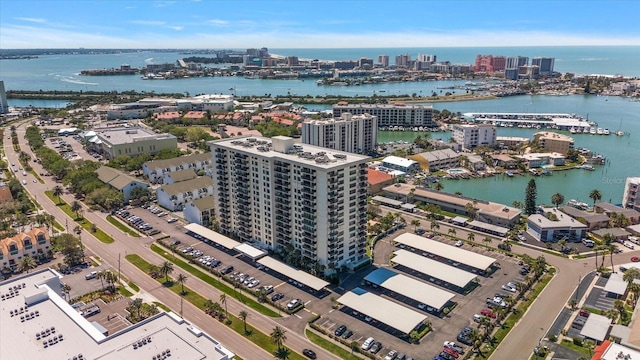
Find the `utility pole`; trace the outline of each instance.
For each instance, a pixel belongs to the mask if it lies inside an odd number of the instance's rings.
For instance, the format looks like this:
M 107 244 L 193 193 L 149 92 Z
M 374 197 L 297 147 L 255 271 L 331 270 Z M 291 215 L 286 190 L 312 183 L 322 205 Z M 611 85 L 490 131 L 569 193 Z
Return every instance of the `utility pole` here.
M 180 309 L 180 317 L 183 318 L 183 297 L 181 294 Z
M 121 255 L 119 252 L 118 259 L 118 281 L 122 280 L 121 279 L 121 270 L 120 272 L 121 264 Z

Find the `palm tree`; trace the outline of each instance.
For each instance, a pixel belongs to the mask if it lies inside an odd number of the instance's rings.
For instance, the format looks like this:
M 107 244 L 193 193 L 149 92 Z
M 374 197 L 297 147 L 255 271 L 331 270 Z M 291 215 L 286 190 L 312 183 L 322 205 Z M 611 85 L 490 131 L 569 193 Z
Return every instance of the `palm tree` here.
M 474 233 L 469 231 L 467 235 L 467 239 L 469 242 L 473 242 L 475 239 L 475 235 Z
M 75 226 L 73 230 L 74 232 L 74 233 L 78 236 L 79 240 L 82 232 L 82 226 L 81 228 L 78 224 L 77 226 Z
M 492 238 L 488 236 L 485 236 L 482 241 L 485 243 L 490 243 L 492 242 Z
M 468 335 L 472 345 L 472 349 L 477 352 L 480 352 L 480 350 L 482 342 L 482 338 L 480 334 L 476 329 L 472 329 L 469 333 Z
M 79 217 L 79 211 L 81 208 L 81 206 L 79 202 L 77 201 L 73 201 L 70 207 L 71 211 L 75 213 L 76 215 L 76 219 L 80 218 Z
M 624 272 L 623 276 L 623 280 L 630 284 L 636 279 L 640 279 L 640 270 L 634 267 L 631 267 Z
M 611 271 L 614 272 L 614 268 L 613 257 L 614 252 L 618 249 L 616 245 L 615 244 L 611 244 L 608 246 L 608 250 L 610 255 L 611 267 Z
M 439 191 L 443 190 L 444 187 L 441 182 L 437 181 L 439 182 L 436 182 L 434 186 L 434 190 Z
M 417 219 L 413 219 L 415 220 L 411 220 L 411 225 L 415 226 L 414 227 L 414 232 L 417 232 L 417 228 L 420 224 L 420 221 Z
M 104 278 L 107 283 L 107 287 L 112 293 L 115 292 L 115 284 L 118 279 L 116 274 L 111 271 L 107 270 L 105 270 L 104 272 L 103 270 L 104 276 Z
M 140 315 L 143 303 L 142 299 L 141 298 L 137 298 L 132 300 L 129 302 L 129 307 L 136 310 L 136 314 L 135 317 L 136 321 L 139 321 L 140 319 Z
M 551 202 L 558 208 L 558 206 L 564 202 L 564 197 L 563 195 L 559 193 L 554 193 L 551 198 Z
M 618 299 L 619 300 L 615 300 L 613 306 L 614 304 L 614 309 L 618 311 L 620 313 L 620 317 L 623 318 L 626 312 L 624 303 L 623 301 Z
M 165 277 L 165 283 L 169 282 L 168 281 L 168 275 L 173 272 L 174 268 L 172 263 L 168 261 L 166 261 L 162 263 L 159 269 L 161 274 Z
M 512 206 L 518 209 L 522 209 L 523 205 L 522 202 L 516 200 L 512 202 Z
M 62 290 L 63 294 L 65 294 L 67 301 L 69 301 L 69 297 L 71 289 L 71 288 L 68 284 L 64 283 L 62 286 Z
M 21 271 L 25 271 L 29 274 L 29 271 L 37 266 L 35 259 L 33 257 L 26 255 L 21 259 L 19 264 L 18 267 Z
M 628 285 L 628 290 L 633 294 L 633 298 L 634 304 L 637 302 L 638 298 L 638 294 L 640 294 L 640 284 L 633 282 L 632 283 Z
M 159 277 L 160 273 L 161 275 L 160 268 L 157 266 L 152 264 L 152 265 L 149 266 L 148 273 L 151 277 L 155 279 Z
M 564 250 L 565 246 L 567 241 L 563 238 L 564 239 L 559 240 L 557 243 L 560 248 L 560 251 Z
M 220 304 L 224 306 L 225 310 L 226 317 L 228 317 L 227 302 L 227 295 L 224 293 L 222 293 L 219 297 Z
M 187 280 L 187 276 L 181 273 L 181 274 L 178 275 L 177 280 L 181 285 L 181 295 L 183 295 L 185 294 L 184 289 L 184 284 Z
M 53 195 L 58 198 L 57 206 L 58 205 L 60 205 L 61 201 L 61 196 L 64 192 L 63 188 L 59 185 L 56 185 L 53 189 Z
M 610 309 L 606 311 L 605 311 L 604 315 L 611 320 L 612 323 L 614 323 L 618 317 L 618 311 L 614 309 Z
M 274 344 L 280 349 L 286 340 L 286 330 L 285 330 L 279 326 L 276 326 L 273 330 L 270 335 L 270 342 Z
M 454 228 L 450 228 L 448 229 L 448 233 L 451 237 L 455 237 L 456 235 L 456 229 Z
M 204 310 L 207 315 L 211 315 L 212 314 L 213 302 L 211 299 L 207 299 L 203 304 Z
M 596 202 L 602 199 L 602 195 L 600 191 L 597 189 L 595 189 L 590 192 L 589 197 L 590 198 L 594 201 L 594 207 Z
M 239 314 L 239 318 L 243 321 L 244 331 L 245 335 L 247 333 L 246 322 L 246 320 L 249 314 L 244 310 L 241 310 Z
M 440 226 L 437 220 L 432 220 L 430 227 L 432 231 L 437 230 L 441 229 L 440 228 Z
M 285 348 L 278 348 L 278 349 L 274 354 L 277 359 L 281 360 L 285 360 L 289 359 L 290 351 L 289 349 Z

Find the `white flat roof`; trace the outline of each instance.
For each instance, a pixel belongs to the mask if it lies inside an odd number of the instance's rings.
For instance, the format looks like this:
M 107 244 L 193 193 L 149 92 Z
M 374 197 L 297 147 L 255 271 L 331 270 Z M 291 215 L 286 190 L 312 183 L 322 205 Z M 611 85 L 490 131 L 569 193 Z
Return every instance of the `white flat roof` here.
M 5 281 L 0 283 L 0 291 L 5 297 L 0 306 L 2 310 L 0 326 L 0 359 L 68 359 L 83 353 L 84 359 L 104 359 L 108 360 L 131 359 L 150 359 L 166 350 L 170 350 L 171 358 L 195 360 L 200 359 L 225 360 L 233 357 L 233 353 L 223 347 L 220 343 L 175 314 L 162 312 L 152 317 L 106 336 L 61 297 L 59 274 L 48 268 Z M 26 305 L 28 309 L 22 314 L 11 316 L 9 310 L 16 310 Z M 56 332 L 44 337 L 35 335 L 53 327 Z M 50 340 L 61 335 L 63 339 L 44 346 L 42 342 Z M 134 349 L 133 345 L 146 338 L 148 342 Z M 18 294 L 7 298 L 7 294 L 16 287 Z M 106 324 L 106 315 L 97 317 L 97 321 Z
M 382 160 L 383 163 L 387 163 L 397 165 L 397 166 L 408 167 L 412 165 L 417 163 L 416 161 L 396 156 L 388 156 Z
M 234 247 L 234 249 L 255 260 L 268 254 L 267 253 L 267 252 L 263 250 L 256 248 L 252 246 L 247 243 L 243 243 L 239 245 Z
M 233 249 L 242 244 L 236 241 L 196 223 L 190 223 L 192 224 L 185 225 L 184 228 L 192 232 L 219 244 L 224 247 L 228 249 Z
M 441 280 L 459 287 L 463 288 L 476 278 L 475 274 L 454 267 L 405 250 L 399 250 L 394 252 L 395 257 L 390 260 L 393 262 L 402 265 L 427 275 L 432 276 Z
M 623 280 L 623 276 L 617 273 L 610 274 L 610 276 L 604 288 L 605 291 L 619 295 L 623 295 L 626 291 L 627 286 L 627 282 Z
M 271 257 L 267 256 L 257 261 L 257 262 L 277 272 L 303 284 L 317 291 L 318 291 L 329 285 L 329 283 L 323 280 L 301 270 L 296 269 L 285 264 Z
M 453 260 L 478 269 L 481 270 L 487 270 L 496 260 L 496 259 L 457 247 L 449 245 L 424 237 L 409 233 L 405 233 L 395 238 L 395 242 L 409 246 L 419 250 L 431 253 L 438 256 Z
M 633 360 L 640 359 L 640 351 L 636 350 L 614 342 L 611 342 L 609 346 L 601 356 L 600 356 L 599 360 L 622 360 L 619 356 L 620 353 L 631 356 L 627 359 Z
M 373 197 L 372 200 L 384 204 L 388 204 L 394 206 L 400 206 L 404 203 L 402 201 L 396 200 L 382 196 L 378 195 Z
M 423 314 L 376 295 L 368 292 L 360 288 L 356 288 L 351 291 L 346 293 L 336 301 L 356 311 L 369 316 L 406 334 L 408 334 L 420 324 L 426 320 L 427 316 Z
M 581 336 L 599 341 L 603 341 L 606 337 L 608 333 L 609 329 L 611 325 L 611 320 L 604 316 L 592 313 L 587 319 L 580 333 Z
M 423 282 L 385 268 L 380 268 L 368 274 L 364 279 L 365 280 L 389 290 L 440 310 L 454 297 L 454 294 Z

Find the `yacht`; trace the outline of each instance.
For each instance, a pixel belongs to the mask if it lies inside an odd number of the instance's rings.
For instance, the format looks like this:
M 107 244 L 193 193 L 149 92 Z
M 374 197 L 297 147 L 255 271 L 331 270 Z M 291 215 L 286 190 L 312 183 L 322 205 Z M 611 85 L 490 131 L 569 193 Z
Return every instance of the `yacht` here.
M 624 136 L 624 132 L 620 130 L 621 131 L 617 131 L 616 134 L 618 136 Z
M 603 131 L 603 135 L 610 135 L 610 133 L 609 129 L 604 129 Z
M 590 128 L 588 127 L 584 127 L 582 131 L 582 133 L 588 134 L 590 132 Z
M 595 135 L 596 134 L 596 130 L 595 128 L 591 128 L 589 131 L 589 132 L 591 135 Z
M 571 134 L 574 134 L 578 131 L 573 127 L 571 127 L 569 131 Z
M 597 128 L 597 132 L 596 130 L 597 135 L 603 135 L 603 129 L 601 128 Z

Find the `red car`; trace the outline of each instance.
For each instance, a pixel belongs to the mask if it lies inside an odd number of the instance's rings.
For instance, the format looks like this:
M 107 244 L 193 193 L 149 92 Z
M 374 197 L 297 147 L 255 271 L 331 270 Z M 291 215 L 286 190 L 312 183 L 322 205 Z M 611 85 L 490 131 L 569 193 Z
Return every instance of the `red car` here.
M 631 256 L 631 261 L 634 262 L 640 262 L 640 257 L 634 256 L 632 258 Z
M 442 351 L 454 357 L 454 358 L 458 358 L 459 357 L 459 353 L 458 353 L 454 350 L 450 348 L 446 347 L 444 347 Z
M 582 309 L 582 310 L 579 311 L 579 315 L 583 317 L 588 317 L 590 314 L 591 313 L 587 310 Z
M 497 314 L 489 309 L 484 309 L 480 311 L 481 315 L 492 318 L 496 318 Z

